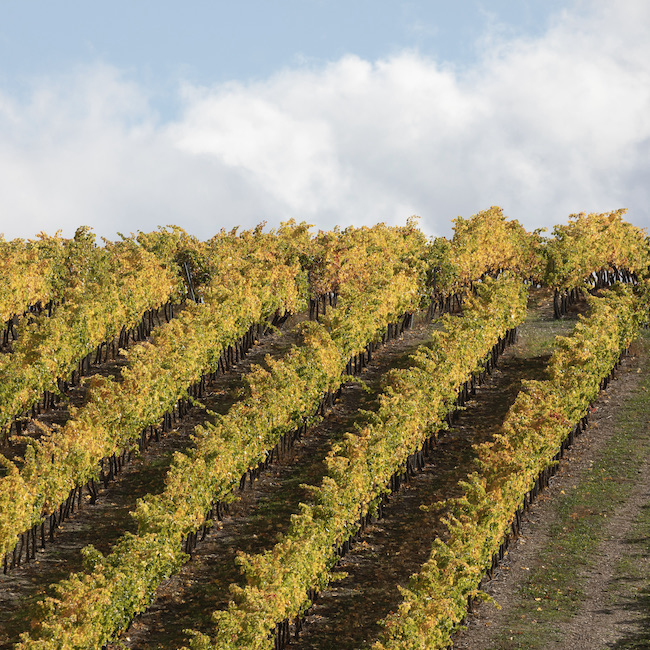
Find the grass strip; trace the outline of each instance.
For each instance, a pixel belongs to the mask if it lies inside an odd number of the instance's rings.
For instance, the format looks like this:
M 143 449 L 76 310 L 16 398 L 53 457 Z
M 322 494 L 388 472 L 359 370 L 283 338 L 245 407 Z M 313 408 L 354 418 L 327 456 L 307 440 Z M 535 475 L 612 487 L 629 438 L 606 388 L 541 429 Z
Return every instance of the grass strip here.
M 639 340 L 640 370 L 646 377 L 624 403 L 617 415 L 613 428 L 614 432 L 593 463 L 571 489 L 558 496 L 553 512 L 548 537 L 554 542 L 541 550 L 536 567 L 532 569 L 521 589 L 521 598 L 490 646 L 495 649 L 546 648 L 550 640 L 560 641 L 561 637 L 556 624 L 568 621 L 577 614 L 586 596 L 584 591 L 586 570 L 592 567 L 595 551 L 608 533 L 607 520 L 629 497 L 637 482 L 641 466 L 650 453 L 650 429 L 639 424 L 650 422 L 650 334 L 646 329 Z M 616 576 L 645 577 L 638 574 L 638 566 L 627 557 L 621 560 L 615 572 Z M 645 528 L 648 536 L 650 529 L 650 511 L 646 507 L 636 523 L 639 532 Z M 630 539 L 643 540 L 643 535 L 631 533 Z M 644 643 L 650 643 L 650 633 L 646 630 Z M 645 540 L 646 554 L 650 549 L 647 535 Z

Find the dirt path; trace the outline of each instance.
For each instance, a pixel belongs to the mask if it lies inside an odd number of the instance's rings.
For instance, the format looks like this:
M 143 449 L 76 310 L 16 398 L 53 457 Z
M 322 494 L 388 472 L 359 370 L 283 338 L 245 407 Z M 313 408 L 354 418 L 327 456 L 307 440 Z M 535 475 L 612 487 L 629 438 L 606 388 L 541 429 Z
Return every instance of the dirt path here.
M 106 489 L 101 489 L 96 503 L 92 506 L 82 503 L 82 507 L 59 528 L 53 543 L 38 551 L 35 561 L 18 567 L 6 575 L 0 574 L 0 648 L 7 648 L 17 641 L 18 634 L 25 630 L 36 602 L 47 592 L 48 586 L 82 568 L 81 548 L 91 543 L 105 554 L 125 531 L 135 531 L 135 526 L 129 514 L 138 499 L 148 493 L 158 493 L 164 488 L 164 478 L 175 451 L 182 451 L 191 444 L 190 436 L 196 425 L 205 420 L 205 410 L 194 406 L 170 433 L 162 435 L 158 443 L 152 443 L 142 455 L 133 459 Z M 208 391 L 202 401 L 207 408 L 217 412 L 224 412 L 238 399 L 242 378 L 254 363 L 261 363 L 267 354 L 277 357 L 283 354 L 294 340 L 291 327 L 304 318 L 304 314 L 289 319 L 279 333 L 266 337 L 250 350 L 247 356 L 228 372 L 220 375 L 208 387 Z
M 600 545 L 594 558 L 595 567 L 587 571 L 584 591 L 587 596 L 578 615 L 560 627 L 559 631 L 562 636 L 560 643 L 549 647 L 568 647 L 580 650 L 591 648 L 624 647 L 626 637 L 633 638 L 643 625 L 643 617 L 650 613 L 646 603 L 635 607 L 634 598 L 617 598 L 610 590 L 615 582 L 628 582 L 631 578 L 621 573 L 620 562 L 630 555 L 631 532 L 643 508 L 647 508 L 650 503 L 650 459 L 646 459 L 639 473 L 638 482 L 627 502 L 608 523 L 605 538 Z M 646 577 L 650 568 L 649 558 L 647 553 L 636 560 L 645 565 Z M 632 645 L 631 647 L 649 647 L 648 636 L 644 635 L 643 645 Z
M 520 537 L 511 548 L 504 563 L 495 576 L 484 588 L 503 608 L 499 610 L 488 604 L 481 604 L 468 619 L 468 629 L 457 637 L 453 647 L 471 650 L 518 648 L 569 648 L 579 650 L 650 648 L 650 579 L 650 439 L 648 410 L 630 410 L 634 401 L 646 402 L 649 364 L 648 347 L 636 345 L 636 354 L 627 358 L 617 373 L 617 378 L 599 398 L 590 425 L 563 460 L 550 486 L 528 513 Z M 592 489 L 594 469 L 616 450 L 617 439 L 626 423 L 634 439 L 627 455 L 618 452 L 616 462 L 631 468 L 619 481 L 624 489 L 615 505 L 603 504 L 603 513 L 590 512 L 579 506 L 573 506 L 567 520 L 578 525 L 582 518 L 602 514 L 595 545 L 588 558 L 576 556 L 576 561 L 586 562 L 564 600 L 566 607 L 559 607 L 552 620 L 547 613 L 545 598 L 533 595 L 531 583 L 538 582 L 554 568 L 549 562 L 562 562 L 561 553 L 549 554 L 549 548 L 571 549 L 567 540 L 572 525 L 563 525 L 568 495 Z

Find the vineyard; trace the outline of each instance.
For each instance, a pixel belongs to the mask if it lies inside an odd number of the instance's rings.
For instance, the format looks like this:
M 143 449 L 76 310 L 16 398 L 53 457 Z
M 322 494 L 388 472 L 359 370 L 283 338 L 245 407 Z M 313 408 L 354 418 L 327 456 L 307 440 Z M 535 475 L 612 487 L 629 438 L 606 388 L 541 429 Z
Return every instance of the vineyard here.
M 3 326 L 0 371 L 0 648 L 36 649 L 109 648 L 263 649 L 302 648 L 440 649 L 449 647 L 513 540 L 518 537 L 523 514 L 549 482 L 566 451 L 589 424 L 591 409 L 647 323 L 650 297 L 650 245 L 644 231 L 623 220 L 624 212 L 573 215 L 550 234 L 530 232 L 495 206 L 468 219 L 456 218 L 453 237 L 428 240 L 411 218 L 404 227 L 377 226 L 313 233 L 310 226 L 289 221 L 276 230 L 222 231 L 204 242 L 173 226 L 98 245 L 90 229 L 80 228 L 72 239 L 43 235 L 32 241 L 0 239 L 0 309 Z

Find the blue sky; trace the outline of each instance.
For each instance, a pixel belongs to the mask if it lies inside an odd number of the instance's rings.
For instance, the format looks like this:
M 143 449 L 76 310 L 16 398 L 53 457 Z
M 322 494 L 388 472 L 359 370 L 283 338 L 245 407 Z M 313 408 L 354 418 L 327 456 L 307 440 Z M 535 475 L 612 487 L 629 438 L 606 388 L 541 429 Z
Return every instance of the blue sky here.
M 299 0 L 223 2 L 177 2 L 144 0 L 116 1 L 109 3 L 32 1 L 2 3 L 0 47 L 3 85 L 16 88 L 36 76 L 60 73 L 82 62 L 103 62 L 114 65 L 161 94 L 156 99 L 163 107 L 177 82 L 186 81 L 208 85 L 233 80 L 264 79 L 283 67 L 319 65 L 352 53 L 370 61 L 413 48 L 438 60 L 464 64 L 476 60 L 477 43 L 487 30 L 498 29 L 511 34 L 542 34 L 549 19 L 567 3 L 556 0 L 499 0 L 493 1 L 459 0 L 455 2 L 366 0 Z
M 639 0 L 561 2 L 554 0 L 423 2 L 297 0 L 222 2 L 37 2 L 0 2 L 0 230 L 7 237 L 33 237 L 41 230 L 70 234 L 83 223 L 106 237 L 175 223 L 202 238 L 238 224 L 248 227 L 264 220 L 272 227 L 291 217 L 323 227 L 404 222 L 410 214 L 419 214 L 428 235 L 450 234 L 451 219 L 497 205 L 530 228 L 562 222 L 573 212 L 629 208 L 628 219 L 639 226 L 649 225 L 650 105 L 649 3 Z

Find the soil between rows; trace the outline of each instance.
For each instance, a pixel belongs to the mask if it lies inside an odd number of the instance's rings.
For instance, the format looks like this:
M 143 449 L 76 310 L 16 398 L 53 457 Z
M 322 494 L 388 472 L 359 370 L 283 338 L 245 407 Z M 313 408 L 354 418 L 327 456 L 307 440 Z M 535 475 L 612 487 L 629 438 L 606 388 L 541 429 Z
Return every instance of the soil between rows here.
M 472 470 L 472 445 L 490 437 L 500 423 L 519 390 L 523 379 L 542 378 L 548 355 L 548 341 L 557 333 L 571 330 L 573 320 L 553 324 L 548 296 L 536 296 L 529 323 L 523 327 L 523 337 L 532 336 L 537 344 L 533 351 L 517 346 L 506 352 L 491 380 L 478 390 L 476 398 L 460 416 L 456 425 L 442 438 L 433 462 L 404 489 L 392 497 L 384 519 L 368 529 L 364 537 L 341 562 L 340 569 L 350 574 L 322 594 L 310 613 L 300 638 L 291 642 L 291 647 L 316 648 L 353 648 L 378 634 L 377 621 L 400 602 L 396 584 L 404 584 L 427 558 L 434 538 L 444 532 L 439 522 L 440 513 L 422 513 L 420 505 L 432 504 L 457 493 L 457 482 Z M 225 608 L 229 599 L 228 584 L 243 582 L 234 560 L 238 551 L 253 553 L 270 548 L 287 527 L 290 515 L 306 495 L 300 483 L 319 483 L 324 469 L 322 460 L 332 441 L 364 419 L 358 416 L 359 409 L 369 409 L 376 397 L 381 374 L 391 367 L 406 364 L 408 356 L 418 344 L 427 340 L 428 334 L 411 331 L 398 341 L 393 341 L 375 356 L 374 362 L 361 376 L 372 392 L 367 394 L 357 386 L 348 387 L 344 395 L 324 421 L 297 444 L 289 458 L 267 470 L 253 488 L 247 487 L 229 518 L 213 530 L 195 552 L 191 562 L 159 589 L 157 600 L 148 611 L 137 618 L 111 649 L 126 646 L 133 649 L 173 648 L 188 643 L 184 629 L 194 629 L 208 634 L 214 630 L 210 617 L 213 610 Z
M 490 379 L 476 391 L 476 396 L 467 405 L 449 431 L 442 433 L 439 443 L 423 472 L 410 479 L 407 486 L 391 496 L 388 504 L 384 509 L 384 517 L 367 529 L 363 537 L 340 562 L 336 569 L 348 575 L 322 593 L 311 610 L 300 638 L 290 646 L 306 650 L 323 650 L 331 648 L 350 650 L 368 645 L 377 638 L 381 630 L 378 621 L 399 605 L 402 599 L 396 585 L 406 586 L 410 575 L 418 571 L 429 556 L 434 539 L 446 536 L 446 529 L 440 520 L 446 510 L 421 510 L 462 493 L 457 483 L 473 470 L 474 445 L 490 439 L 498 428 L 520 389 L 522 380 L 543 378 L 546 362 L 544 358 L 522 359 L 514 347 L 504 353 Z
M 206 633 L 213 631 L 210 617 L 213 610 L 225 608 L 229 600 L 229 584 L 234 583 L 242 584 L 242 577 L 235 561 L 238 552 L 257 553 L 272 547 L 290 523 L 290 515 L 298 511 L 298 504 L 309 497 L 302 484 L 318 484 L 325 471 L 324 459 L 332 444 L 364 421 L 363 409 L 372 410 L 379 393 L 381 378 L 389 369 L 405 365 L 410 354 L 420 345 L 429 340 L 433 325 L 419 320 L 413 329 L 405 331 L 400 338 L 389 342 L 374 352 L 372 362 L 361 372 L 360 381 L 346 382 L 341 396 L 319 424 L 310 428 L 307 432 L 280 461 L 271 465 L 252 486 L 248 483 L 230 508 L 230 515 L 216 525 L 192 554 L 192 560 L 158 589 L 156 600 L 146 612 L 136 618 L 131 625 L 110 648 L 115 650 L 120 647 L 143 649 L 180 647 L 188 641 L 185 629 L 193 629 Z

